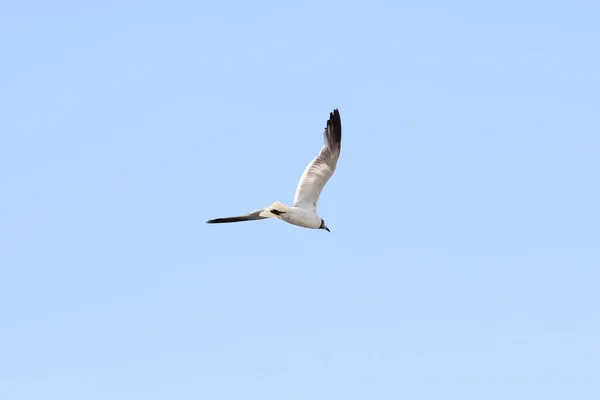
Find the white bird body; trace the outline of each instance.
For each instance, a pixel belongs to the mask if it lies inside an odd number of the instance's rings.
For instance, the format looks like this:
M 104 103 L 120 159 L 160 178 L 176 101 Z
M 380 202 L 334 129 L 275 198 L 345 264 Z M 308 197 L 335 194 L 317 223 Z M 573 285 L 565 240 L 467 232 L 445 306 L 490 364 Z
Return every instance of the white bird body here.
M 267 218 L 272 217 L 278 218 L 291 224 L 307 228 L 318 229 L 321 225 L 321 219 L 315 211 L 308 210 L 298 207 L 289 207 L 280 202 L 276 201 L 270 206 L 264 209 L 263 208 L 264 215 L 268 215 Z M 277 212 L 273 214 L 272 210 L 276 210 Z
M 321 193 L 326 183 L 335 171 L 341 148 L 341 121 L 338 109 L 333 109 L 324 132 L 324 144 L 318 156 L 311 161 L 305 169 L 298 184 L 294 198 L 294 206 L 289 207 L 278 201 L 274 202 L 268 207 L 240 216 L 214 219 L 206 222 L 210 223 L 226 223 L 265 219 L 270 218 L 277 218 L 294 225 L 314 229 L 324 229 L 329 231 L 323 220 L 317 213 L 317 204 Z

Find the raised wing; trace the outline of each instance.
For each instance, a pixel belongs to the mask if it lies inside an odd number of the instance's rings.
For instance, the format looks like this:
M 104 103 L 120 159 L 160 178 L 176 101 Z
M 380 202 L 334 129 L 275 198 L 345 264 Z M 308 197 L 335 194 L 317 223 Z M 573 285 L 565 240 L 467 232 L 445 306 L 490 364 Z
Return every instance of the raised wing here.
M 299 181 L 294 198 L 294 206 L 309 210 L 316 212 L 318 200 L 323 188 L 334 172 L 339 158 L 341 147 L 341 121 L 339 111 L 335 108 L 328 119 L 324 134 L 324 145 L 321 150 L 319 155 L 309 163 Z

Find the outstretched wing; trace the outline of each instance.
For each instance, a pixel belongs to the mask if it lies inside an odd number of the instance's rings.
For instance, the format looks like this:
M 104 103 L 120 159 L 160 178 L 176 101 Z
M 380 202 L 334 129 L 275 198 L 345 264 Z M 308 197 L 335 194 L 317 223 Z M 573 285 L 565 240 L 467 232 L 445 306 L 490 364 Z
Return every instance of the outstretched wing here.
M 339 111 L 335 108 L 328 119 L 324 134 L 324 145 L 319 154 L 314 160 L 309 163 L 299 181 L 296 191 L 294 201 L 294 206 L 309 210 L 316 212 L 318 200 L 323 188 L 334 172 L 339 158 L 341 147 L 341 121 Z
M 207 223 L 226 223 L 239 222 L 257 220 L 265 219 L 270 217 L 263 215 L 268 215 L 263 208 L 255 211 L 251 213 L 240 216 L 222 218 L 212 219 L 207 221 Z

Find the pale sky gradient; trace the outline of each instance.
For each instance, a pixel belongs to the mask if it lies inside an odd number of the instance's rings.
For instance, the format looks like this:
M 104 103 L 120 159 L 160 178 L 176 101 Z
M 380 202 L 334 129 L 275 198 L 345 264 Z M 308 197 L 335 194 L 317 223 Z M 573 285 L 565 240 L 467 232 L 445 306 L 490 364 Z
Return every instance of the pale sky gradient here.
M 372 2 L 32 1 L 7 0 L 0 5 L 0 397 L 11 400 L 197 400 L 600 399 L 600 4 L 596 1 L 478 1 Z M 338 107 L 344 124 L 342 152 L 336 173 L 322 194 L 318 210 L 333 233 L 299 228 L 274 220 L 219 226 L 205 224 L 206 219 L 248 212 L 278 200 L 290 204 L 303 167 L 318 153 L 328 112 Z

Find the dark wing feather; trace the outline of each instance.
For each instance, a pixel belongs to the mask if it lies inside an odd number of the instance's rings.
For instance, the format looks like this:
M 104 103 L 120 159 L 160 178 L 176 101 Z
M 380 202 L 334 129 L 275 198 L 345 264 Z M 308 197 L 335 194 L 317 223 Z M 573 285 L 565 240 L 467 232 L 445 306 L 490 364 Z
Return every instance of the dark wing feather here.
M 258 210 L 251 213 L 240 216 L 222 218 L 212 219 L 206 222 L 210 224 L 215 223 L 228 223 L 248 221 L 265 219 L 269 217 L 265 217 L 258 215 L 264 210 Z

